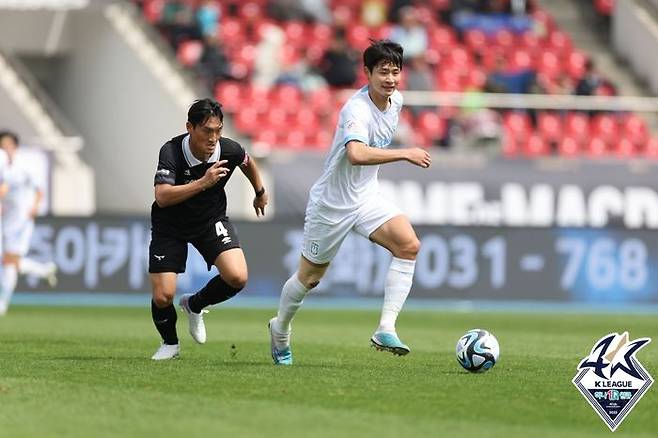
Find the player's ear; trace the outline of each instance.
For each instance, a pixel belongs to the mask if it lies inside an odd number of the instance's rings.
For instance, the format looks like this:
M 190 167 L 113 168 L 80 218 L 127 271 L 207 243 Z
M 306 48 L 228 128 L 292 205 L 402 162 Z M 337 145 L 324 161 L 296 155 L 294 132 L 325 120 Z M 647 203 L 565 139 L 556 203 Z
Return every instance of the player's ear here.
M 192 124 L 188 121 L 186 123 L 186 128 L 189 134 L 191 134 L 194 128 Z

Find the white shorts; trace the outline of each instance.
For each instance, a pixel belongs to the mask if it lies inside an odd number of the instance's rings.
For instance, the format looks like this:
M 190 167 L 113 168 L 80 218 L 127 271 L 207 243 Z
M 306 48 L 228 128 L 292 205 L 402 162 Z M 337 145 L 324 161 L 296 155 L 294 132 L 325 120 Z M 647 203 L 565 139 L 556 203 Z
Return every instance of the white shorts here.
M 3 248 L 4 252 L 24 256 L 29 252 L 31 238 L 34 228 L 34 220 L 21 220 L 15 221 L 4 218 L 2 225 L 2 232 Z
M 336 212 L 310 202 L 307 207 L 304 228 L 302 255 L 311 262 L 317 264 L 325 264 L 332 261 L 349 232 L 353 230 L 362 236 L 367 238 L 382 225 L 394 217 L 403 213 L 393 204 L 379 194 L 369 199 L 358 209 L 340 217 L 336 217 Z

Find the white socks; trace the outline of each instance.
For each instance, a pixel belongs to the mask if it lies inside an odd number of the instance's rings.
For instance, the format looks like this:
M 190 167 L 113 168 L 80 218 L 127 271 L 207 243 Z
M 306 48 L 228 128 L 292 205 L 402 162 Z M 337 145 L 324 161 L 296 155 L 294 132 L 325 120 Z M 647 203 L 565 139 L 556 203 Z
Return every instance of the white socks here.
M 21 257 L 19 264 L 19 273 L 25 275 L 30 275 L 35 276 L 39 278 L 45 278 L 51 274 L 53 270 L 52 263 L 41 263 L 25 257 Z
M 18 275 L 16 267 L 14 264 L 7 264 L 3 266 L 2 277 L 0 281 L 1 290 L 0 291 L 0 303 L 1 303 L 8 307 L 15 289 Z
M 282 290 L 276 322 L 274 329 L 276 332 L 287 333 L 290 331 L 290 323 L 302 303 L 304 296 L 307 294 L 308 290 L 299 280 L 296 271 L 287 281 L 284 285 Z
M 413 275 L 416 261 L 393 257 L 386 279 L 384 294 L 384 300 L 380 322 L 377 332 L 387 332 L 394 333 L 396 320 L 398 315 L 402 308 L 411 288 Z

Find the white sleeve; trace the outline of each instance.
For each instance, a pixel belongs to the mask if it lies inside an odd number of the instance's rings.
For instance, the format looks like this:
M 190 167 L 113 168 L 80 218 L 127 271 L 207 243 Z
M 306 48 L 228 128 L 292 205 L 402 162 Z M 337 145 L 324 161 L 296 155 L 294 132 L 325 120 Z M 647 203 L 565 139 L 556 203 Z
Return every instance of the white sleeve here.
M 363 143 L 367 145 L 369 144 L 369 139 L 368 122 L 367 118 L 369 114 L 368 108 L 363 108 L 358 105 L 348 105 L 342 110 L 343 126 L 343 139 L 341 143 L 344 147 L 350 141 L 355 140 Z

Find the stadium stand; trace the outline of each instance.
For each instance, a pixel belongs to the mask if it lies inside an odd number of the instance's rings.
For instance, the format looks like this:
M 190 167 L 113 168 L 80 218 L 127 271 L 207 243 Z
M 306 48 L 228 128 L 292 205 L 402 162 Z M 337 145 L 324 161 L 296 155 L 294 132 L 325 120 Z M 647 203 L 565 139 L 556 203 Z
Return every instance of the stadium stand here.
M 500 125 L 502 152 L 509 157 L 532 157 L 554 155 L 589 157 L 654 156 L 654 144 L 645 120 L 640 115 L 624 112 L 600 112 L 513 110 L 493 111 L 477 107 L 477 94 L 485 92 L 561 94 L 612 96 L 617 93 L 614 84 L 598 71 L 588 55 L 574 45 L 569 34 L 559 27 L 551 15 L 534 1 L 461 2 L 459 7 L 446 0 L 415 2 L 332 0 L 323 3 L 332 14 L 323 22 L 303 7 L 307 2 L 253 0 L 247 1 L 136 0 L 148 21 L 157 27 L 172 46 L 181 64 L 196 70 L 235 121 L 237 128 L 255 142 L 279 148 L 326 148 L 344 97 L 341 88 L 353 88 L 365 80 L 356 55 L 374 38 L 395 38 L 429 66 L 430 77 L 423 81 L 439 91 L 471 93 L 467 115 L 463 109 L 439 107 L 406 108 L 403 117 L 413 135 L 398 141 L 428 147 L 433 145 L 447 147 L 479 135 L 482 124 Z M 338 88 L 327 84 L 333 80 L 322 76 L 330 49 L 338 51 L 354 74 Z M 614 1 L 592 1 L 592 8 L 604 15 L 610 13 Z M 373 4 L 393 19 L 387 21 L 372 19 Z M 410 55 L 405 76 L 416 72 Z M 398 10 L 400 2 L 408 5 Z

